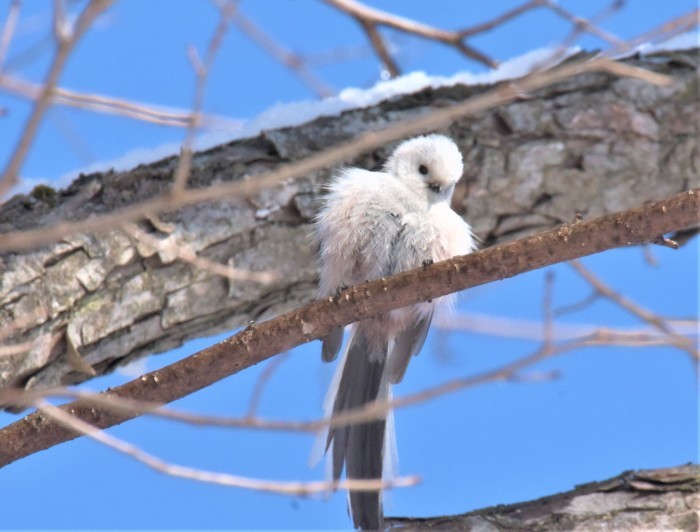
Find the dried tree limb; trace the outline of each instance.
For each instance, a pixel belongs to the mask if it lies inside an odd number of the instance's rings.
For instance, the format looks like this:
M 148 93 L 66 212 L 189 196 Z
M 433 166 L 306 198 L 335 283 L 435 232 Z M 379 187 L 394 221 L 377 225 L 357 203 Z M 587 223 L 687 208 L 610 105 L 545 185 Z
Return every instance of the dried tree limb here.
M 622 50 L 618 52 L 632 49 L 639 45 L 651 42 L 661 42 L 673 36 L 681 33 L 690 31 L 697 27 L 700 21 L 700 8 L 665 22 L 659 26 L 648 31 L 627 42 Z
M 432 321 L 436 327 L 445 332 L 456 331 L 473 333 L 491 336 L 535 340 L 542 340 L 542 325 L 539 321 L 526 319 L 468 312 L 461 312 L 446 318 L 437 317 Z M 636 341 L 641 345 L 656 343 L 667 344 L 668 340 L 665 334 L 647 327 L 639 328 L 612 328 L 591 323 L 554 323 L 552 334 L 552 340 L 570 340 L 584 337 L 596 332 L 600 332 L 606 334 L 614 345 L 636 345 Z M 680 334 L 690 336 L 698 334 L 700 323 L 696 320 L 680 323 L 675 320 L 664 318 L 667 323 L 673 323 L 674 329 Z M 554 309 L 554 316 L 562 316 L 561 309 Z
M 7 52 L 15 30 L 21 6 L 21 0 L 12 0 L 2 31 L 0 34 L 0 72 L 2 72 Z
M 654 313 L 632 301 L 627 297 L 609 287 L 590 271 L 577 261 L 572 261 L 570 264 L 574 270 L 590 284 L 598 294 L 611 300 L 637 318 L 664 333 L 670 338 L 674 340 L 676 344 L 696 359 L 700 359 L 700 354 L 695 342 L 688 338 L 678 333 L 666 320 Z
M 627 65 L 651 67 L 674 78 L 674 86 L 662 89 L 640 81 L 587 72 L 533 93 L 526 99 L 495 108 L 489 107 L 511 93 L 501 87 L 450 87 L 426 90 L 289 129 L 275 130 L 195 155 L 188 200 L 217 199 L 147 220 L 142 231 L 174 242 L 210 262 L 257 272 L 276 270 L 278 281 L 264 285 L 229 281 L 176 260 L 176 254 L 147 252 L 116 226 L 124 220 L 171 204 L 167 194 L 177 162 L 175 157 L 125 172 L 84 175 L 66 191 L 38 189 L 29 197 L 19 196 L 0 207 L 0 245 L 29 248 L 57 237 L 63 240 L 38 250 L 0 254 L 0 329 L 16 331 L 3 344 L 38 343 L 29 353 L 0 358 L 0 387 L 29 380 L 40 388 L 84 381 L 65 359 L 66 342 L 44 342 L 70 327 L 80 353 L 99 374 L 110 371 L 118 364 L 173 347 L 190 338 L 226 330 L 278 314 L 307 302 L 315 295 L 317 278 L 315 251 L 310 244 L 308 222 L 313 217 L 331 166 L 341 161 L 372 169 L 386 154 L 388 139 L 416 133 L 416 121 L 438 111 L 465 155 L 466 174 L 455 195 L 454 207 L 466 217 L 488 246 L 571 220 L 577 211 L 589 217 L 626 209 L 644 201 L 658 199 L 699 184 L 697 141 L 700 107 L 695 96 L 697 51 L 659 55 L 648 60 L 628 60 Z M 257 190 L 250 200 L 221 201 L 221 194 Z M 479 114 L 461 119 L 453 114 L 455 105 L 468 105 Z M 306 176 L 270 189 L 260 179 L 266 175 L 269 184 L 298 173 Z M 67 229 L 90 231 L 101 226 L 110 230 L 97 234 L 68 235 Z M 289 169 L 289 161 L 301 161 L 306 165 Z M 391 125 L 389 133 L 371 131 Z M 310 156 L 317 156 L 308 174 Z
M 354 18 L 363 29 L 376 53 L 392 77 L 400 74 L 400 68 L 389 52 L 388 48 L 378 30 L 378 26 L 383 26 L 445 44 L 454 48 L 466 57 L 493 68 L 497 67 L 497 62 L 465 42 L 466 38 L 491 30 L 533 9 L 546 8 L 572 25 L 572 36 L 575 37 L 584 32 L 594 35 L 618 50 L 627 46 L 623 40 L 599 27 L 596 22 L 620 8 L 622 3 L 615 0 L 598 16 L 590 20 L 581 17 L 562 7 L 554 0 L 529 0 L 489 21 L 459 30 L 445 30 L 368 6 L 356 0 L 325 0 L 326 3 Z
M 38 411 L 67 428 L 88 437 L 157 471 L 175 477 L 216 485 L 294 496 L 304 496 L 317 493 L 325 493 L 337 489 L 370 491 L 412 486 L 420 482 L 418 477 L 403 477 L 390 480 L 374 479 L 354 479 L 339 481 L 318 481 L 314 482 L 262 480 L 219 472 L 206 471 L 167 462 L 105 432 L 97 430 L 92 426 L 43 400 L 37 400 L 36 404 Z
M 698 223 L 700 219 L 700 189 L 693 189 L 667 199 L 591 220 L 572 223 L 507 244 L 503 244 L 472 254 L 437 263 L 428 268 L 420 268 L 344 290 L 338 296 L 323 299 L 268 321 L 252 326 L 224 341 L 165 368 L 142 376 L 134 381 L 113 389 L 109 393 L 139 400 L 167 403 L 200 389 L 289 348 L 325 335 L 332 329 L 394 309 L 560 262 L 619 247 L 649 242 L 661 235 Z M 5 465 L 23 457 L 76 437 L 75 433 L 35 412 L 0 431 L 0 465 Z M 127 414 L 98 409 L 77 401 L 60 408 L 94 427 L 105 428 L 133 418 L 136 414 Z
M 98 94 L 83 93 L 56 86 L 53 92 L 51 103 L 55 105 L 63 105 L 101 113 L 118 115 L 146 122 L 173 127 L 188 127 L 192 121 L 192 113 L 188 111 L 174 110 L 167 110 L 156 106 Z M 14 76 L 0 74 L 0 89 L 24 98 L 37 99 L 41 93 L 41 85 L 32 83 Z M 240 121 L 219 116 L 200 114 L 200 123 L 205 126 L 212 125 L 219 127 L 226 127 L 232 130 L 238 129 L 242 126 Z
M 17 176 L 44 114 L 51 102 L 51 97 L 66 63 L 73 49 L 77 43 L 99 15 L 110 6 L 113 0 L 91 0 L 85 7 L 70 30 L 66 34 L 65 20 L 59 20 L 59 8 L 57 3 L 55 17 L 57 49 L 48 72 L 43 82 L 41 91 L 28 118 L 23 132 L 0 178 L 0 200 L 17 181 Z
M 438 29 L 426 24 L 395 15 L 366 5 L 354 0 L 325 0 L 327 4 L 353 17 L 363 28 L 367 32 L 373 47 L 389 70 L 392 76 L 399 75 L 399 68 L 388 53 L 386 46 L 377 31 L 376 26 L 381 25 L 453 46 L 466 56 L 474 60 L 493 68 L 498 65 L 495 61 L 464 42 L 465 36 L 463 32 Z
M 302 56 L 287 49 L 266 33 L 251 20 L 244 16 L 238 8 L 233 15 L 233 22 L 240 31 L 276 60 L 288 68 L 320 98 L 332 96 L 336 91 L 328 85 L 308 67 L 307 61 Z
M 614 48 L 619 48 L 625 46 L 625 41 L 599 27 L 590 21 L 571 12 L 560 6 L 559 3 L 553 0 L 541 0 L 541 4 L 571 23 L 574 28 L 579 32 L 586 32 L 599 38 Z
M 206 85 L 215 57 L 228 30 L 229 24 L 236 8 L 234 3 L 226 1 L 219 7 L 219 20 L 207 47 L 203 61 L 199 56 L 193 46 L 188 49 L 193 69 L 195 72 L 196 80 L 190 120 L 186 137 L 182 145 L 179 161 L 173 176 L 173 185 L 170 192 L 174 196 L 182 195 L 186 187 L 191 171 L 191 165 L 196 134 L 201 122 L 201 113 Z

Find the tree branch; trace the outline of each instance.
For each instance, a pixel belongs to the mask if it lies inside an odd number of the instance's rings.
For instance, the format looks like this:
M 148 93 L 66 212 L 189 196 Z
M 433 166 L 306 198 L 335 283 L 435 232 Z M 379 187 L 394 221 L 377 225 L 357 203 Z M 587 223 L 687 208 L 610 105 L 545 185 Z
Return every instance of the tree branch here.
M 144 401 L 167 403 L 196 391 L 283 351 L 325 335 L 332 329 L 398 308 L 554 264 L 610 249 L 652 241 L 659 236 L 700 222 L 700 189 L 694 189 L 663 200 L 588 221 L 578 221 L 507 244 L 496 246 L 477 253 L 459 257 L 346 289 L 335 297 L 325 298 L 271 320 L 251 326 L 228 339 L 176 363 L 113 389 L 107 393 Z M 0 431 L 0 466 L 76 437 L 76 433 L 38 413 L 34 413 Z M 106 428 L 136 417 L 135 413 L 114 412 L 77 401 L 60 407 L 77 418 L 98 428 Z
M 700 107 L 693 95 L 698 73 L 689 64 L 697 58 L 697 51 L 626 61 L 626 73 L 653 77 L 655 73 L 631 66 L 648 67 L 673 77 L 673 86 L 662 88 L 637 80 L 596 73 L 575 74 L 581 67 L 596 68 L 585 56 L 551 71 L 497 86 L 432 88 L 299 126 L 269 131 L 194 155 L 190 189 L 175 201 L 168 193 L 178 161 L 177 156 L 122 172 L 107 172 L 81 177 L 64 192 L 40 187 L 29 196 L 18 196 L 0 207 L 0 247 L 20 252 L 0 254 L 0 330 L 14 330 L 2 343 L 34 346 L 28 351 L 0 358 L 0 387 L 13 384 L 44 388 L 86 380 L 67 360 L 66 330 L 80 354 L 99 375 L 138 357 L 164 351 L 191 338 L 220 332 L 278 315 L 313 299 L 317 288 L 316 252 L 308 239 L 309 227 L 332 167 L 342 162 L 373 169 L 386 155 L 391 141 L 435 127 L 446 128 L 464 153 L 466 174 L 455 191 L 454 209 L 464 215 L 487 246 L 570 221 L 577 211 L 588 217 L 619 211 L 697 186 L 696 152 Z M 131 238 L 119 225 L 142 215 L 139 232 L 164 242 L 155 249 Z M 225 264 L 254 274 L 259 283 L 220 276 L 231 271 Z M 154 210 L 181 209 L 156 216 Z M 203 270 L 193 265 L 204 263 L 213 267 Z M 41 243 L 51 245 L 24 252 Z M 608 61 L 605 68 L 619 68 Z
M 48 72 L 42 85 L 41 91 L 28 118 L 23 132 L 0 178 L 0 200 L 17 181 L 17 176 L 44 114 L 49 105 L 60 76 L 73 49 L 80 39 L 100 14 L 110 6 L 113 0 L 91 0 L 82 11 L 72 28 L 67 28 L 65 18 L 59 15 L 59 3 L 57 3 L 54 19 L 57 44 L 57 49 Z
M 570 491 L 532 501 L 481 509 L 461 515 L 425 518 L 384 518 L 387 524 L 405 531 L 428 530 L 482 530 L 510 532 L 514 530 L 526 530 L 530 532 L 549 532 L 553 531 L 586 532 L 593 530 L 666 530 L 697 531 L 700 524 L 698 517 L 698 493 L 700 489 L 700 467 L 694 464 L 664 469 L 630 471 L 608 480 L 581 485 Z

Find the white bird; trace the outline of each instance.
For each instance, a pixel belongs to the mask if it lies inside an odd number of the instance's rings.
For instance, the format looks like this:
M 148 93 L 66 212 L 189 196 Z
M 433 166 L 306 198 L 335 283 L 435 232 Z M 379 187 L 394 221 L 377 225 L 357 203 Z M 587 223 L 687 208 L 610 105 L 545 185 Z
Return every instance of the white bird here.
M 403 141 L 392 153 L 379 173 L 356 168 L 345 169 L 331 182 L 328 195 L 315 223 L 321 256 L 320 297 L 332 296 L 341 287 L 350 286 L 468 253 L 475 249 L 474 239 L 469 225 L 450 208 L 454 187 L 463 172 L 462 156 L 454 142 L 446 136 L 434 134 Z M 411 357 L 418 354 L 424 343 L 436 307 L 453 305 L 454 294 L 431 301 L 413 305 L 358 322 L 350 326 L 349 340 L 326 401 L 326 414 L 330 416 L 390 397 L 390 386 L 402 380 Z M 380 420 L 329 429 L 326 441 L 326 452 L 331 448 L 332 477 L 338 481 L 345 465 L 347 479 L 382 479 L 384 457 L 388 457 L 394 440 L 393 423 Z M 349 506 L 355 527 L 366 529 L 383 529 L 381 491 L 350 491 Z M 322 359 L 327 362 L 336 358 L 343 340 L 343 329 L 337 329 L 322 339 Z

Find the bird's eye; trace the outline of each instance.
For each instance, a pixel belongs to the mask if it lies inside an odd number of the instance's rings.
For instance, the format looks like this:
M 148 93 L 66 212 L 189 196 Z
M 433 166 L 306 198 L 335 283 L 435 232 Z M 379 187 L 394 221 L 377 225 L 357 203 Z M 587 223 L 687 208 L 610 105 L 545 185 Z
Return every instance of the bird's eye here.
M 424 165 L 421 164 L 418 169 L 420 174 L 425 175 L 429 174 L 428 173 L 428 168 Z

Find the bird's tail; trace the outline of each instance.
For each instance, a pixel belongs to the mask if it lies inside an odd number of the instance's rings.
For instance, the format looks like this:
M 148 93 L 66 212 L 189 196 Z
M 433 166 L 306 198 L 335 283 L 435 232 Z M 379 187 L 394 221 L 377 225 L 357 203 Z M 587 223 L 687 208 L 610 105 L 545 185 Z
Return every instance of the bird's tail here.
M 339 370 L 339 379 L 334 379 L 336 387 L 331 414 L 336 415 L 347 410 L 359 408 L 378 399 L 383 400 L 389 397 L 389 388 L 386 359 L 387 345 L 375 345 L 369 341 L 363 332 L 361 324 L 356 324 L 353 328 L 348 347 Z M 385 443 L 393 444 L 393 434 L 387 434 L 387 419 L 383 418 L 363 423 L 335 427 L 329 430 L 326 445 L 326 450 L 332 449 L 331 455 L 332 473 L 335 480 L 339 479 L 345 465 L 347 479 L 382 479 Z M 349 509 L 355 526 L 365 530 L 383 529 L 382 491 L 349 491 Z M 393 431 L 393 423 L 389 423 L 389 429 Z

